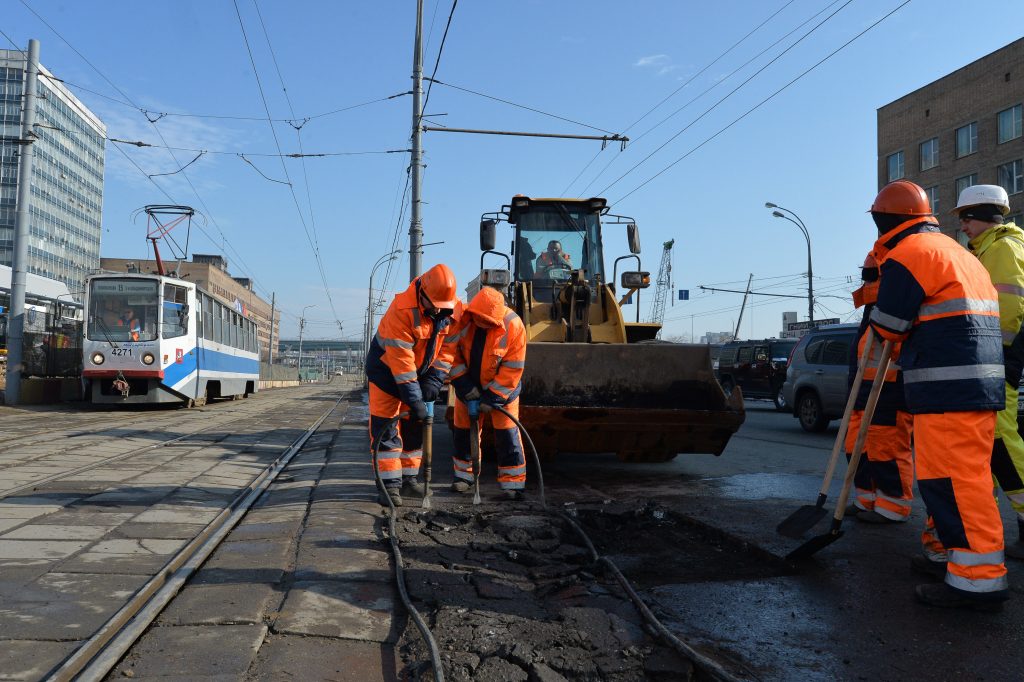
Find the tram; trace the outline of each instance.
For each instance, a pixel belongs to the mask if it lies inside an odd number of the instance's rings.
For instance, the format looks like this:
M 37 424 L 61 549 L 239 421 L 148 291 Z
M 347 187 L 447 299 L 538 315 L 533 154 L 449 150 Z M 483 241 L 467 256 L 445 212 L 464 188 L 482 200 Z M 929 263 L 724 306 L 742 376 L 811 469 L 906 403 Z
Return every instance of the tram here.
M 86 396 L 96 403 L 121 404 L 177 403 L 190 407 L 218 397 L 243 398 L 259 389 L 259 342 L 255 323 L 192 283 L 176 277 L 155 274 L 103 273 L 87 278 L 85 304 L 86 316 L 83 345 L 83 378 Z

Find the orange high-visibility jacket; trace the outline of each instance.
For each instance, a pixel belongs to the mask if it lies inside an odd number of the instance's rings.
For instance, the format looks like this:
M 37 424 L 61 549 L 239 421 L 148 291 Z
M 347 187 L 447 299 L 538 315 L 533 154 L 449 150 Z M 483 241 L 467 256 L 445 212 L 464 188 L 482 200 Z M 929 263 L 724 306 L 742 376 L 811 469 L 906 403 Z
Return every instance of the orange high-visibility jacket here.
M 454 357 L 450 377 L 457 394 L 462 400 L 474 386 L 480 391 L 482 401 L 495 405 L 504 405 L 516 399 L 521 391 L 521 380 L 525 365 L 527 338 L 525 327 L 516 313 L 505 305 L 502 293 L 485 286 L 473 299 L 463 313 L 460 323 L 445 341 L 454 345 Z
M 409 404 L 423 401 L 419 381 L 423 377 L 443 378 L 451 364 L 452 348 L 444 349 L 444 335 L 451 325 L 450 318 L 436 321 L 426 316 L 419 307 L 417 289 L 419 282 L 418 277 L 401 293 L 396 296 L 381 320 L 368 352 L 366 360 L 367 378 L 381 389 Z

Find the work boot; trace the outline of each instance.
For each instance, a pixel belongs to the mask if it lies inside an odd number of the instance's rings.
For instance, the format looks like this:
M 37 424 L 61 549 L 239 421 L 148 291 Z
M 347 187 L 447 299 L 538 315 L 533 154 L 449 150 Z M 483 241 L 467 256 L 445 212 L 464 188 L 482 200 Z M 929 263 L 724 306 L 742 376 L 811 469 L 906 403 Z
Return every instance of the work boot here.
M 378 497 L 378 501 L 381 505 L 386 507 L 389 506 L 388 499 L 389 498 L 394 507 L 401 507 L 403 503 L 400 492 L 400 488 L 396 486 L 387 486 L 385 489 L 386 493 L 380 493 Z
M 877 511 L 872 510 L 870 511 L 862 511 L 858 514 L 855 517 L 858 522 L 882 525 L 887 524 L 900 523 L 900 521 L 888 518 L 878 513 Z
M 451 491 L 458 493 L 466 493 L 470 490 L 471 486 L 469 482 L 462 479 L 456 479 L 451 486 Z
M 423 498 L 425 493 L 425 488 L 423 484 L 414 478 L 404 478 L 401 489 L 401 493 L 413 497 Z
M 522 490 L 514 489 L 508 489 L 502 491 L 502 498 L 506 501 L 521 501 L 525 498 L 524 494 Z
M 1018 540 L 1014 543 L 1006 543 L 1004 550 L 1004 556 L 1018 560 L 1024 560 L 1024 521 L 1017 519 L 1018 531 Z
M 947 563 L 943 561 L 934 561 L 923 555 L 916 555 L 911 557 L 910 564 L 913 572 L 933 578 L 937 580 L 945 580 Z
M 986 598 L 970 596 L 966 593 L 955 589 L 944 583 L 932 583 L 915 586 L 915 595 L 918 601 L 933 607 L 967 609 L 985 612 L 1001 612 L 1003 608 L 1003 602 L 1008 598 L 1005 594 Z

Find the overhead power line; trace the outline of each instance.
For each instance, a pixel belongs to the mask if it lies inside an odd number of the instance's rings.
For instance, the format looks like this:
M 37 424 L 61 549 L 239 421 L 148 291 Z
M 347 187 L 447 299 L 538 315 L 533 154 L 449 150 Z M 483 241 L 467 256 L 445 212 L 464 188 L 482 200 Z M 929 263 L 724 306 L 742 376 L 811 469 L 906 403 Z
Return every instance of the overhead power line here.
M 420 111 L 425 111 L 429 100 L 434 80 L 436 76 L 448 33 L 457 4 L 458 0 L 453 0 L 452 5 L 438 51 L 430 78 L 428 79 L 429 83 L 422 107 Z M 440 1 L 435 6 L 435 16 Z M 433 20 L 432 18 L 431 29 L 431 33 L 433 28 Z M 428 35 L 428 43 L 429 41 L 429 33 Z

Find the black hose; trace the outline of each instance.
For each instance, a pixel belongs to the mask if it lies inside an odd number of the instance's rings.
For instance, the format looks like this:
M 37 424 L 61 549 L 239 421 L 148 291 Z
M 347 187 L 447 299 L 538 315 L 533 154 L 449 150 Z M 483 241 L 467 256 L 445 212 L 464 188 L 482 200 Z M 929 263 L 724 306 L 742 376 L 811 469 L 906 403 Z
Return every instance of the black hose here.
M 404 565 L 401 554 L 395 521 L 397 514 L 397 510 L 380 477 L 378 467 L 378 452 L 384 433 L 397 423 L 401 418 L 401 414 L 392 419 L 380 430 L 378 435 L 371 444 L 372 464 L 376 484 L 381 495 L 387 502 L 390 512 L 388 519 L 389 540 L 395 560 L 395 569 L 396 583 L 401 599 L 428 647 L 430 654 L 434 677 L 437 682 L 444 682 L 444 675 L 438 646 L 426 623 L 413 605 L 408 593 L 405 582 Z
M 518 428 L 521 434 L 529 446 L 536 466 L 539 488 L 539 493 L 540 503 L 543 508 L 547 508 L 544 483 L 542 470 L 539 455 L 529 434 L 518 419 L 503 407 L 495 404 L 492 409 L 498 410 L 513 422 Z

